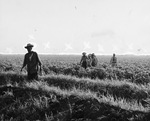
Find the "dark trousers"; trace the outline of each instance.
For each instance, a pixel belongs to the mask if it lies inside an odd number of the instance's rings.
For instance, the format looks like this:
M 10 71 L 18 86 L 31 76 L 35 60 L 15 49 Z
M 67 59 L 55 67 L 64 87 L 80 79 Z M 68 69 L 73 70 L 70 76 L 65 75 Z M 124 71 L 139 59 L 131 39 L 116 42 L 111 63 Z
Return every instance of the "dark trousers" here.
M 87 67 L 87 62 L 85 61 L 82 62 L 82 67 L 86 69 Z
M 28 80 L 35 80 L 33 79 L 38 80 L 38 73 L 37 72 L 35 73 L 31 73 L 33 74 L 28 73 Z

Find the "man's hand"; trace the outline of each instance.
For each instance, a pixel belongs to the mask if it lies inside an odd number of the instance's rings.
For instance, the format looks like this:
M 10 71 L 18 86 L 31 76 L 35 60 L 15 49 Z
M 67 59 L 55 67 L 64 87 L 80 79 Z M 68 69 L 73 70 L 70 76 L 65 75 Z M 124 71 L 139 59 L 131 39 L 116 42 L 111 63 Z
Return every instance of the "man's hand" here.
M 40 65 L 40 75 L 42 75 L 42 67 Z
M 20 71 L 22 72 L 22 68 L 23 69 L 22 67 Z
M 22 71 L 25 66 L 26 65 L 23 65 L 20 71 L 22 72 Z
M 40 65 L 40 72 L 42 72 L 42 69 Z

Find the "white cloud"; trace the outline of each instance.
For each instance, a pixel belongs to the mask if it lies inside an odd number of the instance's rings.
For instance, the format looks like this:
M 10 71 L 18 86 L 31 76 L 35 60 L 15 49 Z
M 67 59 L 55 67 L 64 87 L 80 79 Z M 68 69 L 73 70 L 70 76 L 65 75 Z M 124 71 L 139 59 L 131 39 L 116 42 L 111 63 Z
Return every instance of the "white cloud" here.
M 128 51 L 124 53 L 122 54 L 124 55 L 135 55 L 136 53 Z
M 137 54 L 140 55 L 146 55 L 150 53 L 147 51 L 147 50 L 143 48 L 144 49 L 140 48 L 138 49 L 137 50 Z
M 133 43 L 128 43 L 127 46 L 127 48 L 125 49 L 123 54 L 135 54 L 133 55 L 137 54 L 137 52 L 135 48 L 134 47 Z
M 73 53 L 62 52 L 57 54 L 61 55 L 81 55 L 81 53 Z
M 104 49 L 102 45 L 100 44 L 98 44 L 98 51 L 100 52 L 104 52 Z
M 65 51 L 72 50 L 74 48 L 70 45 L 72 44 L 66 43 L 65 46 Z
M 50 42 L 47 42 L 43 44 L 44 46 L 45 51 L 46 49 L 50 49 Z
M 90 43 L 91 42 L 86 42 L 86 41 L 83 43 L 84 47 L 83 49 L 86 50 L 91 48 Z
M 134 49 L 133 44 L 134 43 L 130 43 L 129 45 L 128 43 L 128 48 L 130 51 Z
M 137 53 L 138 48 L 136 44 L 143 44 L 143 48 L 147 48 L 150 52 L 150 48 L 148 48 L 148 43 L 150 36 L 150 15 L 149 13 L 150 9 L 148 0 L 143 2 L 139 0 L 130 0 L 119 2 L 119 0 L 112 1 L 110 0 L 106 1 L 102 0 L 97 0 L 93 1 L 89 0 L 89 2 L 80 0 L 70 1 L 65 4 L 62 2 L 55 2 L 51 0 L 45 2 L 38 0 L 35 6 L 35 1 L 22 1 L 18 3 L 21 5 L 17 5 L 16 2 L 9 2 L 2 0 L 1 12 L 0 13 L 3 18 L 0 29 L 1 32 L 0 51 L 4 51 L 10 45 L 7 45 L 10 40 L 14 43 L 9 47 L 13 47 L 14 51 L 17 52 L 16 44 L 27 44 L 26 42 L 34 41 L 38 43 L 39 50 L 40 49 L 44 48 L 42 39 L 48 41 L 53 39 L 53 45 L 49 44 L 45 45 L 46 52 L 50 48 L 52 53 L 56 53 L 66 49 L 72 49 L 64 44 L 69 40 L 74 40 L 76 41 L 71 41 L 74 48 L 74 52 L 79 52 L 83 51 L 90 52 L 98 50 L 104 53 L 110 53 L 114 50 L 117 51 L 118 49 L 115 47 L 112 48 L 112 45 L 116 39 L 118 39 L 116 43 L 119 45 L 119 53 L 128 52 L 128 51 Z M 103 43 L 103 47 L 98 47 L 97 43 Z M 22 12 L 17 11 L 25 11 L 26 13 L 21 18 Z M 19 40 L 24 40 L 24 42 L 16 42 Z M 14 17 L 16 19 L 12 19 L 12 12 Z M 41 13 L 36 13 L 38 9 Z M 4 49 L 3 44 L 6 44 L 5 48 Z M 55 9 L 59 6 L 59 10 Z M 37 45 L 33 45 L 35 49 Z M 44 12 L 46 14 L 40 14 Z M 122 42 L 118 41 L 122 39 Z M 128 46 L 131 42 L 132 44 Z M 21 51 L 23 52 L 23 48 Z M 90 42 L 83 42 L 88 41 Z
M 92 38 L 100 37 L 104 36 L 113 37 L 115 34 L 116 33 L 112 30 L 102 30 L 101 32 L 97 31 L 98 32 L 93 32 L 91 35 Z
M 13 51 L 12 48 L 6 48 L 6 53 L 11 54 L 12 54 Z
M 113 45 L 112 47 L 112 51 L 115 52 L 119 51 L 119 47 L 117 45 Z
M 32 41 L 30 40 L 35 40 L 35 39 L 34 35 L 28 35 L 29 40 Z

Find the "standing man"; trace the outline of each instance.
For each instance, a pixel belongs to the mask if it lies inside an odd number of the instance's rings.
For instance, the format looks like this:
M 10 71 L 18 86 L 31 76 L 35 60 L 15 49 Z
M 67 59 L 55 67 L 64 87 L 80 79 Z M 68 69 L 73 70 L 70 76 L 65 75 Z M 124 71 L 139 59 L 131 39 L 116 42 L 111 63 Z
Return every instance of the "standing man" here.
M 116 59 L 115 54 L 113 54 L 113 56 L 110 61 L 111 66 L 113 67 L 117 66 L 117 57 Z
M 83 52 L 82 55 L 80 62 L 80 65 L 84 68 L 86 69 L 87 67 L 87 63 L 88 57 L 87 57 L 85 52 Z
M 33 51 L 32 50 L 33 45 L 29 43 L 30 44 L 26 44 L 28 45 L 24 47 L 27 49 L 28 53 L 25 54 L 23 65 L 21 69 L 21 72 L 23 68 L 27 65 L 28 79 L 31 80 L 35 79 L 38 80 L 38 64 L 40 67 L 40 73 L 41 71 L 41 62 L 40 61 L 37 53 Z

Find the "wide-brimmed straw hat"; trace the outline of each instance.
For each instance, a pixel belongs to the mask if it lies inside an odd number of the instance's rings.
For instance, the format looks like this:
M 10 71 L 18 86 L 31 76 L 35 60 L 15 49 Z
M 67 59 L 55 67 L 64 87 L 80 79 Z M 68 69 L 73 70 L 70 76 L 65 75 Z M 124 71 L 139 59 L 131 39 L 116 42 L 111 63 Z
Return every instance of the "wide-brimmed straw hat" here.
M 32 47 L 33 47 L 33 45 L 29 43 L 25 46 L 25 48 Z

